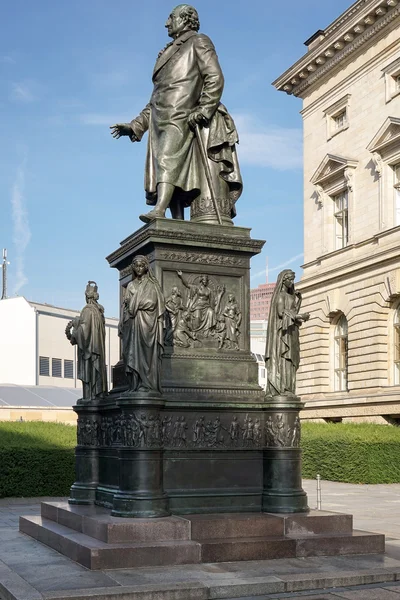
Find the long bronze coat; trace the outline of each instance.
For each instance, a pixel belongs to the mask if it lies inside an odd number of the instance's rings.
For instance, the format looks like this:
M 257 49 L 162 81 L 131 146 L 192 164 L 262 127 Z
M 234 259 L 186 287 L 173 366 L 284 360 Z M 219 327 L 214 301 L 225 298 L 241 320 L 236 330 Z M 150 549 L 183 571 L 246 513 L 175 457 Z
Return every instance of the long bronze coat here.
M 183 190 L 186 205 L 204 189 L 204 171 L 198 146 L 194 141 L 194 133 L 188 125 L 188 117 L 193 110 L 199 108 L 210 123 L 210 127 L 203 128 L 203 134 L 213 172 L 217 163 L 219 176 L 227 183 L 232 191 L 233 203 L 240 195 L 242 184 L 234 145 L 239 140 L 233 121 L 220 101 L 224 85 L 224 79 L 213 44 L 206 35 L 190 31 L 181 35 L 161 54 L 156 63 L 153 74 L 154 89 L 149 103 L 136 119 L 131 122 L 132 130 L 140 140 L 145 132 L 149 130 L 148 147 L 145 174 L 145 190 L 148 204 L 156 204 L 156 185 L 161 182 L 169 183 Z

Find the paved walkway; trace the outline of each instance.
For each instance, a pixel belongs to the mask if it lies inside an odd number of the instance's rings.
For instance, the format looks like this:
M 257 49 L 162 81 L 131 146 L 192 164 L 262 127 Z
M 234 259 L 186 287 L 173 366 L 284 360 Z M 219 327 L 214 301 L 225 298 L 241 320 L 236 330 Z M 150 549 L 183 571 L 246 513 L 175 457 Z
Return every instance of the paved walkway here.
M 19 515 L 39 515 L 39 499 L 0 499 L 0 600 L 85 600 L 97 597 L 107 600 L 205 600 L 212 598 L 251 600 L 294 598 L 305 600 L 400 600 L 400 485 L 355 485 L 327 482 L 322 482 L 322 510 L 353 513 L 355 528 L 384 533 L 387 537 L 387 551 L 385 555 L 361 556 L 321 557 L 240 563 L 221 563 L 201 565 L 187 565 L 180 567 L 128 569 L 99 572 L 90 571 L 17 531 Z M 304 487 L 308 494 L 310 508 L 316 508 L 316 481 L 304 481 Z M 164 591 L 160 594 L 160 582 Z

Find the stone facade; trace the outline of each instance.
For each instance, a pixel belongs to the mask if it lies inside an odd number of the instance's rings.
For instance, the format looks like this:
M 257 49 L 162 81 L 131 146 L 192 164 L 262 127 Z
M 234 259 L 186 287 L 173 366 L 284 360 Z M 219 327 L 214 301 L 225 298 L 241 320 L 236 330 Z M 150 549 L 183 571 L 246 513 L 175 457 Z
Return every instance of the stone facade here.
M 278 89 L 303 98 L 304 144 L 304 185 L 305 265 L 299 288 L 303 294 L 303 310 L 311 312 L 311 317 L 301 330 L 302 361 L 298 374 L 298 393 L 307 404 L 301 417 L 312 419 L 364 419 L 385 422 L 400 418 L 399 329 L 396 325 L 400 300 L 400 192 L 396 186 L 400 179 L 400 5 L 397 0 L 359 0 L 327 28 L 308 40 L 308 53 L 273 83 Z

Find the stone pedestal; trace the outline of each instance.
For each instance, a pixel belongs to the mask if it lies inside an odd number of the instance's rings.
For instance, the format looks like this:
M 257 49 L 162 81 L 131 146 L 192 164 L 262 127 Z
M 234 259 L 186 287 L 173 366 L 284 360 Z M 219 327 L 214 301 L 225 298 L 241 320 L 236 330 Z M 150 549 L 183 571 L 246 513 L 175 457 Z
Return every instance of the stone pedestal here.
M 306 495 L 301 489 L 301 481 L 298 421 L 299 399 L 266 400 L 264 390 L 258 385 L 258 365 L 250 350 L 250 258 L 261 251 L 264 241 L 250 239 L 250 229 L 195 222 L 157 219 L 122 241 L 118 249 L 108 257 L 109 264 L 120 272 L 121 305 L 124 289 L 131 280 L 132 258 L 145 254 L 166 298 L 165 343 L 162 371 L 163 396 L 126 395 L 127 385 L 122 360 L 113 368 L 113 388 L 108 397 L 92 406 L 76 406 L 79 417 L 79 443 L 77 449 L 77 481 L 71 489 L 71 503 L 94 503 L 111 509 L 115 517 L 158 517 L 170 514 L 216 513 L 220 512 L 307 511 Z M 270 419 L 277 422 L 270 431 Z M 276 429 L 275 439 L 270 433 Z
M 277 513 L 295 513 L 308 511 L 307 498 L 306 493 L 302 487 L 300 436 L 301 429 L 299 413 L 303 406 L 298 396 L 284 396 L 266 397 L 265 439 L 263 472 L 264 478 L 262 506 L 263 511 Z

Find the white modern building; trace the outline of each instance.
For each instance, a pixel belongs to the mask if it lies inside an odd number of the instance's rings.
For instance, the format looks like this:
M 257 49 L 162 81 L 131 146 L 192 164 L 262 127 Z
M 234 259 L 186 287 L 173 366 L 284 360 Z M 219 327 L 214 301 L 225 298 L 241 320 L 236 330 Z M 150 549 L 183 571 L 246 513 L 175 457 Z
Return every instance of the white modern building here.
M 250 343 L 251 351 L 257 360 L 258 366 L 258 373 L 259 385 L 265 389 L 266 389 L 266 372 L 265 361 L 266 339 L 268 320 L 250 320 Z
M 0 300 L 0 384 L 11 384 L 23 386 L 53 386 L 67 388 L 80 388 L 82 384 L 76 377 L 77 354 L 76 347 L 71 345 L 65 335 L 65 329 L 69 321 L 79 315 L 79 311 L 28 301 L 23 296 Z M 106 361 L 109 386 L 111 383 L 111 369 L 119 360 L 118 320 L 114 318 L 106 318 Z

